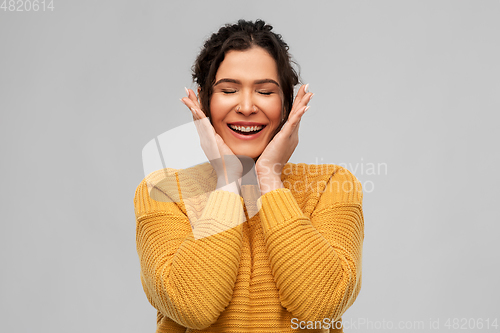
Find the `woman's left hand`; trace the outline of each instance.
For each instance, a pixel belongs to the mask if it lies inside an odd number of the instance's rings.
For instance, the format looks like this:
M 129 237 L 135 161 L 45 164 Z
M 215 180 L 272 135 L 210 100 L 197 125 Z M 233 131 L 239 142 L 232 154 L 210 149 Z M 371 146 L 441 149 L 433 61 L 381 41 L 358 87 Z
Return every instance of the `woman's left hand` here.
M 257 161 L 255 168 L 257 176 L 259 180 L 261 192 L 262 195 L 277 188 L 282 188 L 281 177 L 282 170 L 284 166 L 288 161 L 298 144 L 298 133 L 300 121 L 303 115 L 309 107 L 307 105 L 314 94 L 307 91 L 308 85 L 303 85 L 299 90 L 293 104 L 287 121 L 280 130 L 269 143 Z

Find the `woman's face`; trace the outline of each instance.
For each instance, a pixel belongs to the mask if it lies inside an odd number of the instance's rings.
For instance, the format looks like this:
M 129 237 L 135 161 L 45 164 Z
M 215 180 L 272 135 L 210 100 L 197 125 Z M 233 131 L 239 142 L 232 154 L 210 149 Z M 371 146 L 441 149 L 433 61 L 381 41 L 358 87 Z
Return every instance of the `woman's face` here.
M 282 95 L 278 75 L 276 62 L 267 51 L 259 47 L 255 47 L 242 51 L 232 50 L 226 53 L 225 57 L 217 71 L 210 104 L 212 124 L 215 130 L 222 138 L 235 155 L 243 155 L 255 159 L 259 157 L 275 134 L 277 129 L 280 124 L 282 115 Z

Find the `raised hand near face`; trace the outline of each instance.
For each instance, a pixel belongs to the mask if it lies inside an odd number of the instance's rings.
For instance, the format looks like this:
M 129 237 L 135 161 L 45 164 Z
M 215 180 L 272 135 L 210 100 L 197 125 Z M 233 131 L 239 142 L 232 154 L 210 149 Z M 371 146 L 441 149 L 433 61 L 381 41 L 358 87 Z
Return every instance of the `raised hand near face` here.
M 218 178 L 217 189 L 222 189 L 239 193 L 234 181 L 238 181 L 238 185 L 241 185 L 241 178 L 243 174 L 243 167 L 239 159 L 225 143 L 221 137 L 216 133 L 214 128 L 202 110 L 201 106 L 194 92 L 190 89 L 186 89 L 187 97 L 180 99 L 191 111 L 200 139 L 200 144 L 205 154 L 210 162 L 216 173 Z
M 309 108 L 308 104 L 314 94 L 307 91 L 308 85 L 303 85 L 299 90 L 292 106 L 287 122 L 283 125 L 281 129 L 268 144 L 256 162 L 256 171 L 259 182 L 262 195 L 277 188 L 282 188 L 281 178 L 281 174 L 284 166 L 288 161 L 298 144 L 299 140 L 298 132 L 301 118 Z

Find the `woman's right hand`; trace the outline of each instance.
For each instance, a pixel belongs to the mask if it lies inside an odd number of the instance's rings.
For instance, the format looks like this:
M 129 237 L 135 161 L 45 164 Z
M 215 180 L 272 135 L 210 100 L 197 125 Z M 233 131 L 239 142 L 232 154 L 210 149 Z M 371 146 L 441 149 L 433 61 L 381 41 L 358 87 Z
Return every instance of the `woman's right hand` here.
M 243 174 L 243 166 L 239 159 L 225 143 L 218 133 L 216 133 L 214 128 L 204 113 L 194 91 L 186 88 L 188 96 L 180 99 L 191 111 L 200 139 L 200 143 L 203 150 L 209 161 L 216 172 L 218 180 L 217 190 L 238 180 L 238 185 L 241 185 L 241 178 Z

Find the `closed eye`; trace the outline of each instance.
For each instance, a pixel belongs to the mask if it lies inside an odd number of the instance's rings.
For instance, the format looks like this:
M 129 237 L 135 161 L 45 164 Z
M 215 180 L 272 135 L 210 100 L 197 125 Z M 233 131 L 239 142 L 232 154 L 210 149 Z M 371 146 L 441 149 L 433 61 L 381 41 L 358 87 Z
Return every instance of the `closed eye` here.
M 236 92 L 236 90 L 223 90 L 221 91 L 225 94 L 232 94 Z
M 273 93 L 271 92 L 264 92 L 260 91 L 257 93 L 264 95 L 270 95 Z

